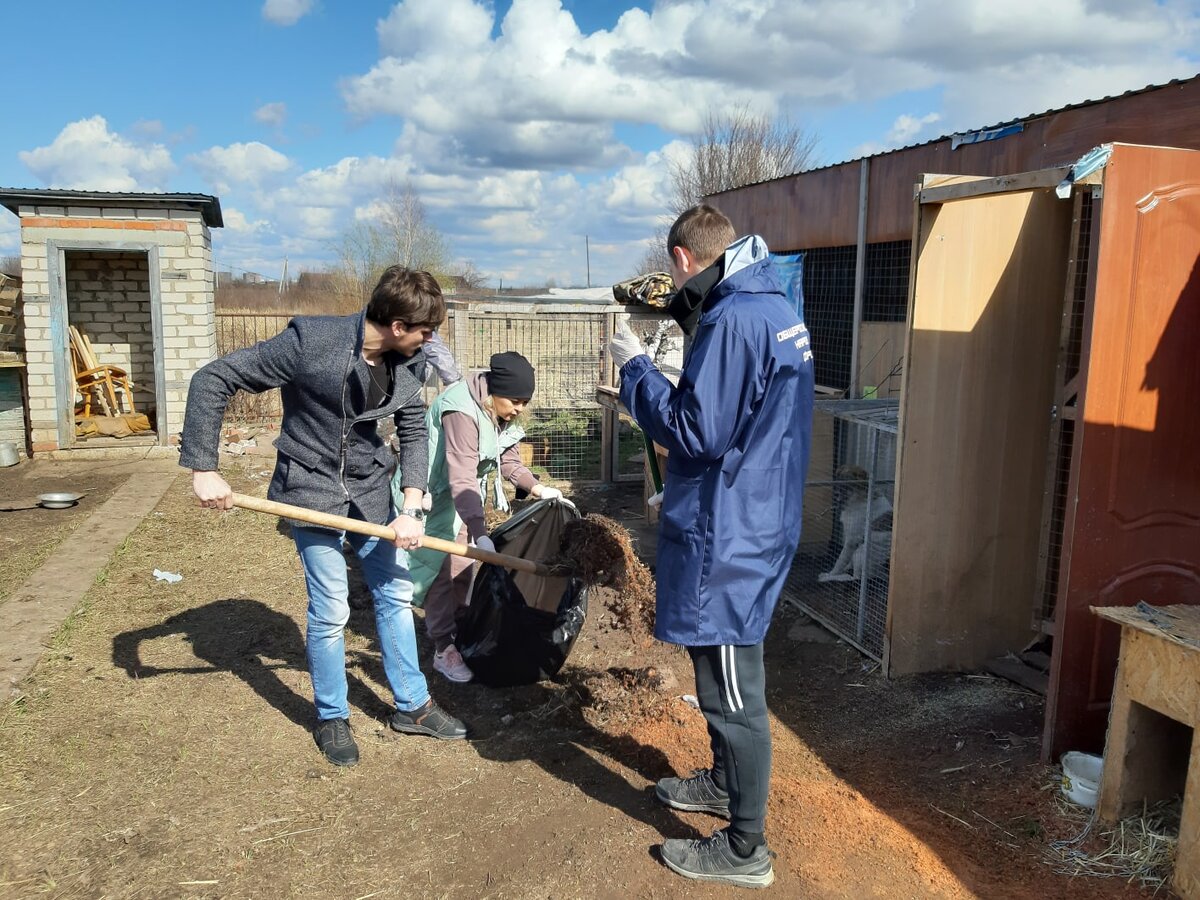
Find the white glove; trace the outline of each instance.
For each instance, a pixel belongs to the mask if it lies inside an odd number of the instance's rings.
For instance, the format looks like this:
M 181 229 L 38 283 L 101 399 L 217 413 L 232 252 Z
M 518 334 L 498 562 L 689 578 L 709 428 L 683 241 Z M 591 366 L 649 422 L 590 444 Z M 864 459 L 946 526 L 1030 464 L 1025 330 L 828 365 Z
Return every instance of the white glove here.
M 608 350 L 618 370 L 622 369 L 634 357 L 645 354 L 645 350 L 642 346 L 640 341 L 624 324 L 613 336 L 610 340 Z
M 494 543 L 488 536 L 484 535 L 473 542 L 473 546 L 479 549 L 494 553 L 496 550 Z
M 573 509 L 576 507 L 571 501 L 565 498 L 560 490 L 556 488 L 547 486 L 540 486 L 539 490 L 537 494 L 537 499 L 542 500 L 557 501 Z
M 647 501 L 647 505 L 655 509 L 659 508 L 663 504 L 664 495 L 661 490 L 650 497 Z

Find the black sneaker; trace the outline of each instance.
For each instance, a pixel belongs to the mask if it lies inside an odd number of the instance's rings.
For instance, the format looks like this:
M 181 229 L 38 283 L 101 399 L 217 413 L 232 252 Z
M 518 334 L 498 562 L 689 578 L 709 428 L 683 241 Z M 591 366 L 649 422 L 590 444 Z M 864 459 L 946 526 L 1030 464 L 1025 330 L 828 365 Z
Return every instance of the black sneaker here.
M 359 762 L 359 751 L 350 731 L 348 720 L 339 718 L 320 721 L 314 731 L 316 742 L 319 748 L 328 760 L 335 765 L 344 766 L 353 766 Z
M 722 830 L 703 840 L 667 839 L 661 846 L 660 855 L 665 864 L 674 871 L 688 878 L 720 882 L 742 887 L 765 888 L 774 882 L 772 854 L 765 844 L 760 844 L 748 858 L 742 858 L 730 847 L 726 831 Z
M 467 729 L 464 723 L 445 712 L 430 698 L 424 706 L 409 712 L 396 711 L 388 718 L 388 724 L 393 730 L 404 733 L 426 735 L 445 740 L 461 740 L 467 736 Z
M 655 792 L 658 799 L 666 805 L 679 810 L 695 812 L 705 812 L 725 818 L 730 818 L 730 799 L 727 792 L 717 787 L 711 776 L 711 769 L 695 769 L 691 777 L 687 778 L 670 777 L 661 779 L 656 786 Z

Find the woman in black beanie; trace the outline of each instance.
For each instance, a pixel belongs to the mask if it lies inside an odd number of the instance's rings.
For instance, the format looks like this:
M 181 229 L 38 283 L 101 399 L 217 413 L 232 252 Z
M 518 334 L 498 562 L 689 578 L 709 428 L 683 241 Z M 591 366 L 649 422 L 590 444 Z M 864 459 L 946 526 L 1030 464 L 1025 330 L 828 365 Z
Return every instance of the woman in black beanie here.
M 508 509 L 500 477 L 539 499 L 562 499 L 561 491 L 544 485 L 521 463 L 517 445 L 525 433 L 516 420 L 527 408 L 535 389 L 534 367 L 521 354 L 511 351 L 492 355 L 488 370 L 452 385 L 435 400 L 428 411 L 430 508 L 424 533 L 494 551 L 484 519 L 485 498 L 491 490 L 497 509 Z M 424 604 L 426 629 L 435 647 L 433 667 L 453 682 L 467 682 L 474 676 L 454 644 L 455 614 L 468 600 L 472 561 L 423 548 L 409 553 L 416 605 Z

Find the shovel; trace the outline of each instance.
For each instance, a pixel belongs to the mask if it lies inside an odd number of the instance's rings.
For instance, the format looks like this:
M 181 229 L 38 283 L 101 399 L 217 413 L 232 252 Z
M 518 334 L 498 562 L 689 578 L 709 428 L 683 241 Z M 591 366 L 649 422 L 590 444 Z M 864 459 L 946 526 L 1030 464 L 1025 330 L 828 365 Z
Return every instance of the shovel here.
M 347 531 L 384 539 L 390 542 L 395 540 L 396 536 L 392 528 L 345 517 L 315 511 L 301 507 L 234 493 L 232 497 L 234 506 L 337 530 Z M 541 577 L 548 577 L 553 574 L 550 568 L 537 562 L 469 546 L 423 534 L 420 539 L 420 546 L 446 553 L 464 557 Z

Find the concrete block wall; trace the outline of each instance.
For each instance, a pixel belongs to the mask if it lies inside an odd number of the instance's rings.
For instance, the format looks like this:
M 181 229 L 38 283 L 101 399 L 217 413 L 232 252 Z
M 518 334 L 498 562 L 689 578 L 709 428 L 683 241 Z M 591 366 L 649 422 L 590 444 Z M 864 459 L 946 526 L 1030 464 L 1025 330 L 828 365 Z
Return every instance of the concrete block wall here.
M 157 274 L 163 337 L 162 366 L 165 384 L 164 408 L 167 440 L 175 444 L 182 425 L 188 385 L 193 372 L 216 355 L 216 332 L 210 232 L 199 211 L 105 207 L 23 206 L 19 208 L 24 299 L 24 320 L 31 434 L 34 452 L 59 449 L 57 410 L 73 406 L 76 397 L 58 398 L 55 392 L 54 348 L 51 343 L 51 302 L 47 249 L 47 241 L 84 242 L 106 252 L 129 252 L 128 243 L 156 247 L 158 259 Z M 153 374 L 140 377 L 140 387 L 153 392 Z M 67 249 L 67 256 L 85 252 Z M 130 315 L 141 315 L 133 310 L 123 310 Z

